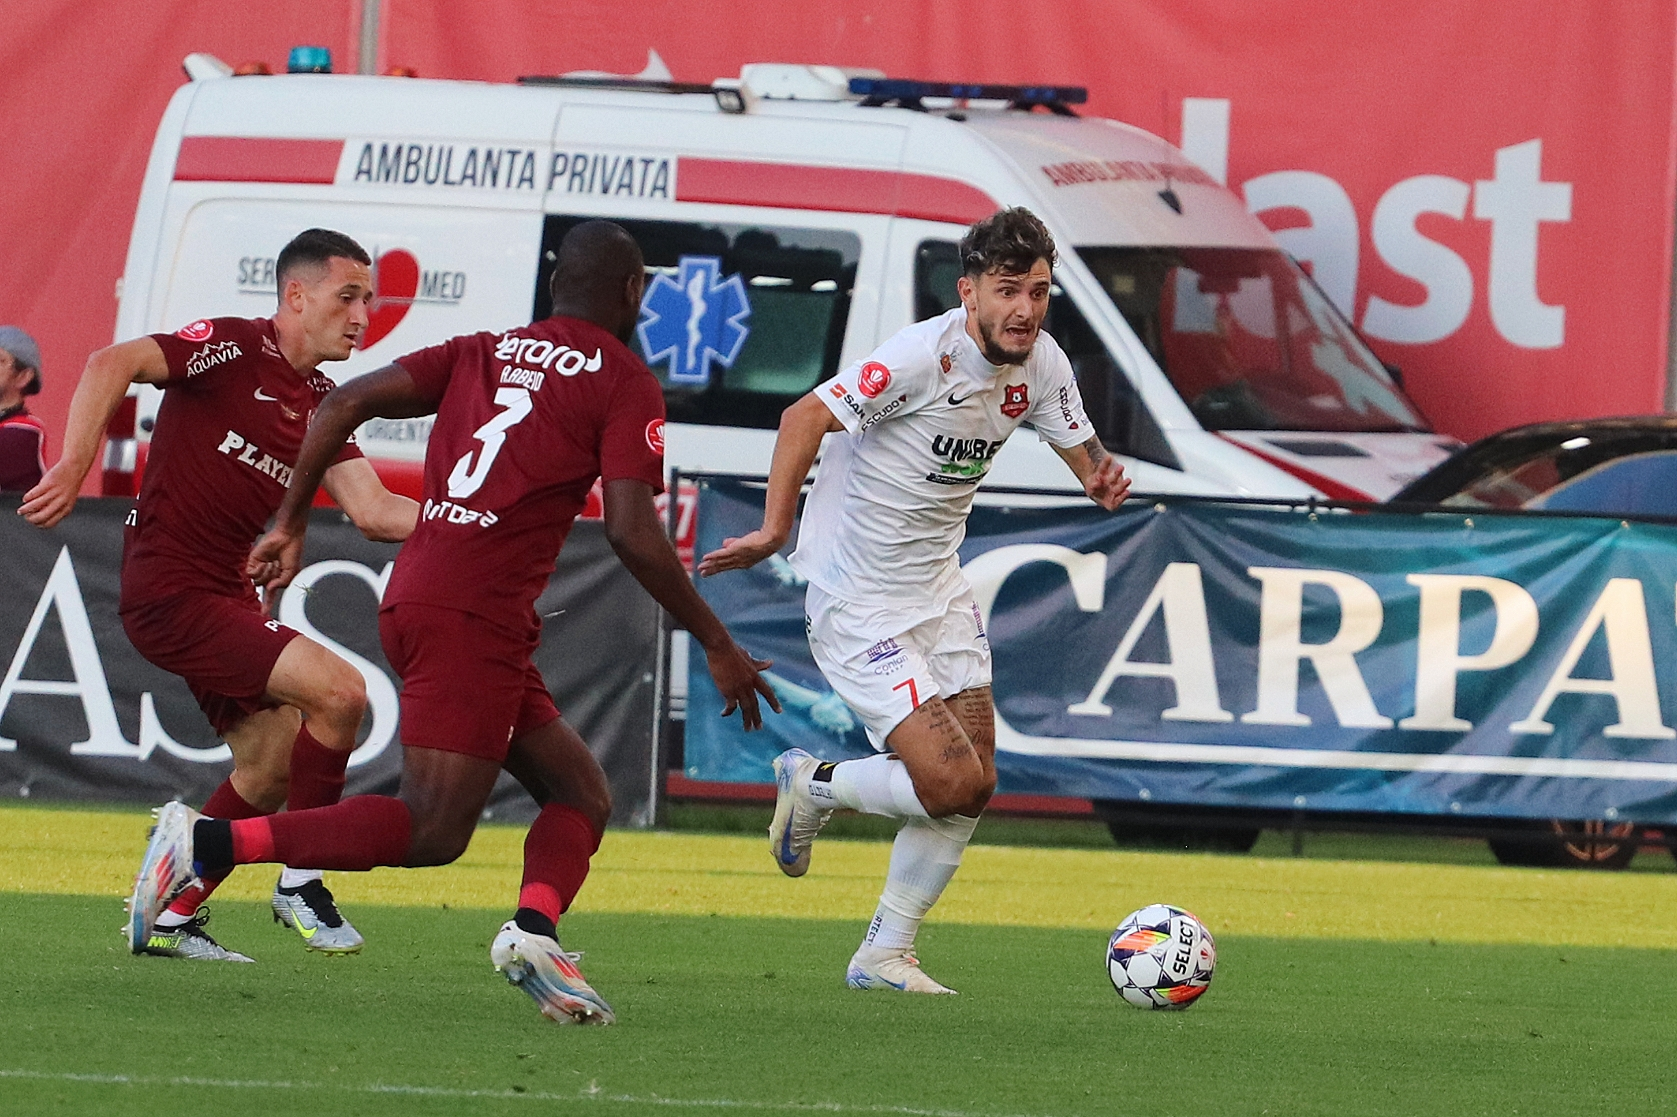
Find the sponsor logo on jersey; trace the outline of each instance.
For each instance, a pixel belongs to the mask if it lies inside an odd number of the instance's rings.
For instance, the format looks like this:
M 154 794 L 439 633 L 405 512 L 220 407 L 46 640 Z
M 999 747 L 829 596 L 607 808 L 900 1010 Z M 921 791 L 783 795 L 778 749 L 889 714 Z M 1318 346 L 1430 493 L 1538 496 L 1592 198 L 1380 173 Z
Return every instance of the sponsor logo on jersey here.
M 1079 423 L 1074 417 L 1070 404 L 1070 396 L 1068 387 L 1061 386 L 1058 390 L 1058 403 L 1063 417 L 1071 430 L 1079 430 Z
M 1004 398 L 1000 408 L 1001 412 L 1009 418 L 1018 418 L 1029 408 L 1029 402 L 1027 384 L 1008 385 L 1004 386 Z
M 645 430 L 645 436 L 647 443 L 654 453 L 661 455 L 665 453 L 664 420 L 659 419 L 649 422 Z
M 863 396 L 870 399 L 878 397 L 889 385 L 891 378 L 890 370 L 882 363 L 869 361 L 861 367 L 858 377 L 858 389 Z
M 242 355 L 242 350 L 236 342 L 225 341 L 204 346 L 187 359 L 185 369 L 188 377 L 195 376 L 209 369 L 236 359 Z
M 230 428 L 216 450 L 233 457 L 238 461 L 275 480 L 282 486 L 288 486 L 292 476 L 292 467 L 268 454 L 261 452 L 258 446 Z
M 596 372 L 603 366 L 603 351 L 597 347 L 592 355 L 563 344 L 558 345 L 545 339 L 524 337 L 510 331 L 498 340 L 494 353 L 497 360 L 523 366 L 527 369 L 550 369 L 562 376 L 574 376 L 581 372 Z M 503 383 L 512 383 L 506 379 L 508 368 L 503 368 Z M 541 387 L 539 379 L 535 387 Z
M 486 528 L 498 522 L 499 517 L 491 511 L 481 511 L 448 501 L 435 501 L 427 498 L 422 506 L 421 521 L 443 520 L 451 524 L 464 525 L 477 523 Z
M 943 485 L 976 484 L 987 474 L 990 462 L 1005 442 L 1005 439 L 989 440 L 980 438 L 966 439 L 940 435 L 933 438 L 932 451 L 935 456 L 945 459 L 935 471 L 926 475 L 926 480 Z
M 288 420 L 296 421 L 302 418 L 302 413 L 286 405 L 286 403 L 278 398 L 266 393 L 259 386 L 254 393 L 254 398 L 259 401 L 266 402 L 273 402 L 279 404 L 282 412 Z M 312 422 L 312 411 L 309 417 Z
M 213 325 L 209 320 L 201 319 L 184 326 L 176 332 L 176 336 L 191 342 L 199 342 L 208 340 L 213 334 Z
M 907 394 L 902 394 L 882 407 L 864 421 L 859 428 L 859 433 L 888 418 L 903 407 L 908 399 Z
M 751 331 L 746 322 L 752 312 L 744 282 L 739 274 L 722 277 L 720 256 L 681 256 L 673 276 L 662 270 L 645 290 L 637 330 L 646 362 L 651 367 L 667 361 L 667 380 L 674 384 L 706 385 L 711 379 L 713 365 L 731 369 Z
M 853 414 L 859 418 L 865 413 L 860 405 L 842 383 L 834 382 L 828 391 L 834 398 L 843 401 Z M 864 428 L 869 424 L 864 424 Z

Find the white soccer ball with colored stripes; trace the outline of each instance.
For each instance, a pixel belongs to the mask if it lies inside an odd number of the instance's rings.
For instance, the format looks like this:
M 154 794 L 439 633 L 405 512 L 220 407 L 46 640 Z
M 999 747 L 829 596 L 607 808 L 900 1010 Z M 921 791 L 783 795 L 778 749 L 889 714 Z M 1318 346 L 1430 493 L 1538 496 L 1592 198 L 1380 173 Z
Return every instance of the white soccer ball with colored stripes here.
M 1108 974 L 1117 992 L 1127 1003 L 1146 1009 L 1186 1009 L 1209 987 L 1215 967 L 1215 946 L 1211 933 L 1192 913 L 1167 904 L 1152 904 L 1129 915 L 1120 923 L 1110 939 L 1107 955 Z

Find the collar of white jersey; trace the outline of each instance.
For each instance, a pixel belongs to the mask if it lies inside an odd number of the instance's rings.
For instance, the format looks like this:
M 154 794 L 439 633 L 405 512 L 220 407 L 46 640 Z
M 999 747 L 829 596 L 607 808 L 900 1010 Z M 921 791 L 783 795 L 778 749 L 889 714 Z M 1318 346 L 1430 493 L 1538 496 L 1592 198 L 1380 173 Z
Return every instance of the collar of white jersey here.
M 1019 363 L 999 366 L 990 362 L 966 328 L 968 318 L 964 307 L 957 307 L 953 319 L 959 336 L 952 346 L 947 346 L 944 351 L 951 357 L 950 379 L 957 379 L 980 388 L 987 388 L 997 382 L 998 378 L 1015 373 L 1029 361 L 1029 355 Z

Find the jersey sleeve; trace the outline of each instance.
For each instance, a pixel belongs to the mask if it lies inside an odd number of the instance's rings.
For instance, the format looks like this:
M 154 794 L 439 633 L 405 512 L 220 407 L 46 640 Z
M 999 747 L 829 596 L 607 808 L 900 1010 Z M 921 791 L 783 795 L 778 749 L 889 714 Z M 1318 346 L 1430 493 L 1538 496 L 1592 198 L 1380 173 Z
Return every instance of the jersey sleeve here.
M 472 341 L 475 335 L 452 338 L 441 344 L 424 348 L 396 359 L 395 363 L 408 373 L 423 397 L 434 406 L 441 401 L 456 367 L 463 355 L 463 346 Z
M 162 349 L 169 375 L 156 386 L 166 389 L 201 380 L 259 358 L 262 336 L 249 319 L 235 318 L 199 319 L 173 333 L 160 333 L 149 335 Z
M 936 395 L 939 371 L 935 355 L 920 336 L 905 331 L 886 341 L 864 360 L 852 365 L 813 390 L 849 433 L 858 434 L 880 422 L 914 412 Z
M 1057 344 L 1052 344 L 1044 354 L 1042 384 L 1024 418 L 1034 426 L 1041 440 L 1064 449 L 1083 444 L 1096 434 L 1086 414 L 1078 387 L 1068 359 Z M 1040 335 L 1038 345 L 1042 345 L 1047 336 Z
M 612 395 L 600 442 L 600 474 L 602 482 L 625 479 L 646 481 L 656 494 L 664 490 L 664 401 L 658 381 L 644 366 L 625 373 Z
M 357 459 L 365 456 L 358 444 L 355 434 L 352 432 L 348 437 L 339 452 L 334 458 L 332 464 L 335 465 L 340 463 Z

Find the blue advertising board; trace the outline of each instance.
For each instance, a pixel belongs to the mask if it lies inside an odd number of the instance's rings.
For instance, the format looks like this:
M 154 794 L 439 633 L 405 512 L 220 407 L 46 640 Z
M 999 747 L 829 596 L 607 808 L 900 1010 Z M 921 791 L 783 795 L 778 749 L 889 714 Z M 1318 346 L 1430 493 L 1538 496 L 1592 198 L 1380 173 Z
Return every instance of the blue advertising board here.
M 1114 514 L 1091 507 L 974 508 L 960 557 L 987 623 L 993 650 L 999 791 L 1016 793 L 1231 807 L 1677 822 L 1677 528 L 1603 518 L 1328 512 L 1195 502 L 1133 500 Z M 769 782 L 771 758 L 793 744 L 835 761 L 870 751 L 859 722 L 819 676 L 803 638 L 803 583 L 779 555 L 754 568 L 701 580 L 701 591 L 747 650 L 768 659 L 787 710 L 753 735 L 720 718 L 721 701 L 698 655 L 690 667 L 685 773 L 696 780 Z M 761 488 L 712 478 L 701 483 L 697 550 L 701 554 L 761 524 Z

